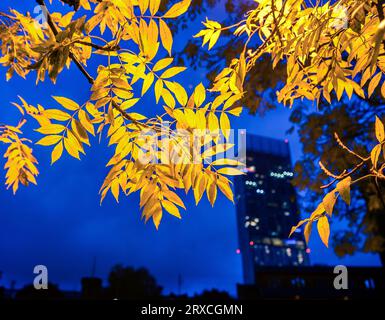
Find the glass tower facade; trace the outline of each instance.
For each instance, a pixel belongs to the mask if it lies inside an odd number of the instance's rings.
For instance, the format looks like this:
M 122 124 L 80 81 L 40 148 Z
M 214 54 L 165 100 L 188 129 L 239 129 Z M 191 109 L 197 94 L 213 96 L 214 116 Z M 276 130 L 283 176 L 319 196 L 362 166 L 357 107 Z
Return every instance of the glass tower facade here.
M 293 176 L 289 146 L 288 142 L 259 136 L 247 135 L 246 140 L 246 146 L 240 146 L 246 148 L 246 175 L 234 177 L 239 243 L 239 248 L 237 252 L 242 255 L 244 280 L 247 285 L 255 282 L 254 276 L 257 266 L 303 266 L 308 264 L 308 256 L 306 246 L 301 231 L 295 232 L 289 240 L 288 236 L 291 228 L 300 220 L 295 190 L 290 181 Z

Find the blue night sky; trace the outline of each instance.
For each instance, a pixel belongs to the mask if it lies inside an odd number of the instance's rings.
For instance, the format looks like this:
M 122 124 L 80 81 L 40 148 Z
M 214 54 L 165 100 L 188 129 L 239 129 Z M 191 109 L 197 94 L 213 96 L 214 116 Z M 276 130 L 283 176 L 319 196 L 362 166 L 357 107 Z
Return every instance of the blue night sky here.
M 38 186 L 22 187 L 15 196 L 4 188 L 0 188 L 0 270 L 3 274 L 0 284 L 8 287 L 13 279 L 18 287 L 32 282 L 34 265 L 43 264 L 48 266 L 50 281 L 59 284 L 61 289 L 80 290 L 80 277 L 90 275 L 94 257 L 96 257 L 96 275 L 105 279 L 111 267 L 118 263 L 138 267 L 143 266 L 149 269 L 164 288 L 164 292 L 177 291 L 177 280 L 179 273 L 183 279 L 182 291 L 191 294 L 207 289 L 216 288 L 235 293 L 235 284 L 242 281 L 240 256 L 235 253 L 237 246 L 237 232 L 234 206 L 220 194 L 214 208 L 204 199 L 197 208 L 190 194 L 186 199 L 187 210 L 181 220 L 165 215 L 158 232 L 151 223 L 146 225 L 141 221 L 137 195 L 122 199 L 118 205 L 110 195 L 100 207 L 98 191 L 107 171 L 105 167 L 111 153 L 104 140 L 100 144 L 94 139 L 92 148 L 87 148 L 86 155 L 79 161 L 66 155 L 54 166 L 50 166 L 50 147 L 35 146 L 34 151 L 39 161 Z M 77 69 L 73 67 L 70 71 L 66 70 L 60 75 L 56 87 L 48 81 L 35 87 L 35 75 L 30 75 L 27 82 L 17 76 L 9 82 L 1 81 L 1 103 L 0 122 L 17 124 L 18 111 L 8 103 L 16 100 L 19 93 L 32 105 L 39 103 L 45 107 L 57 107 L 50 95 L 65 96 L 80 102 L 87 100 L 90 94 L 89 85 Z M 261 117 L 244 114 L 234 121 L 235 128 L 245 128 L 248 132 L 290 141 L 293 162 L 301 156 L 301 148 L 296 135 L 287 136 L 285 132 L 290 126 L 288 119 L 291 110 L 282 107 Z M 339 260 L 330 249 L 324 248 L 316 234 L 309 243 L 312 250 L 310 258 L 313 264 L 380 265 L 378 256 L 370 254 L 360 254 Z M 204 70 L 185 72 L 178 80 L 186 86 L 192 87 L 204 80 Z M 181 35 L 175 37 L 175 51 L 182 48 L 186 40 L 200 29 L 199 23 L 194 23 Z M 153 94 L 149 92 L 141 105 L 142 108 L 153 108 Z M 21 11 L 33 11 L 34 0 L 16 6 Z M 223 17 L 223 8 L 206 13 L 220 21 Z M 2 11 L 16 2 L 8 0 L 2 0 L 0 6 Z M 36 141 L 39 136 L 29 127 L 25 132 Z M 5 79 L 5 69 L 0 69 L 0 78 Z M 0 178 L 0 184 L 4 186 L 4 171 Z M 90 64 L 89 70 L 94 70 L 95 64 Z M 32 119 L 29 124 L 36 125 Z

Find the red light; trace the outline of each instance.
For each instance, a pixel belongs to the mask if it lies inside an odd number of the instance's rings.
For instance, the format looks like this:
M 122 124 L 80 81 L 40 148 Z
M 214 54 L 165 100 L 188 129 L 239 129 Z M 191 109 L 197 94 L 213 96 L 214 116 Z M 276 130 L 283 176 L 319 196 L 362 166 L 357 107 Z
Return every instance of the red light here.
M 236 254 L 240 254 L 241 250 L 240 252 L 240 249 L 236 249 Z
M 250 241 L 249 243 L 251 247 L 252 246 L 254 245 L 254 241 Z
M 287 139 L 284 140 L 285 143 L 289 143 L 289 140 Z
M 310 248 L 307 248 L 306 251 L 307 254 L 310 254 L 311 250 Z

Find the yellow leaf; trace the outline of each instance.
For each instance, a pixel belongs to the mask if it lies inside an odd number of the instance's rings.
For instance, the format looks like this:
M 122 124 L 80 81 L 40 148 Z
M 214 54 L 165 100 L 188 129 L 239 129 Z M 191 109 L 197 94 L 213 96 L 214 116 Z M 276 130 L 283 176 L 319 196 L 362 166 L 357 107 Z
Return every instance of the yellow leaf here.
M 132 98 L 133 94 L 131 91 L 127 90 L 120 89 L 118 88 L 114 88 L 112 91 L 120 98 L 124 99 L 128 99 Z
M 337 199 L 337 197 L 334 190 L 333 190 L 324 197 L 322 202 L 326 212 L 331 216 L 332 215 L 333 209 Z
M 86 112 L 84 110 L 80 110 L 78 114 L 79 120 L 80 122 L 87 131 L 93 135 L 95 135 L 94 128 L 94 127 Z
M 50 124 L 43 127 L 36 129 L 37 132 L 44 134 L 58 134 L 64 131 L 65 130 L 65 126 L 57 124 Z
M 161 96 L 162 96 L 163 86 L 163 82 L 160 78 L 155 84 L 155 89 L 154 89 L 155 91 L 156 103 L 158 103 Z
M 215 165 L 213 166 L 220 165 L 231 165 L 238 166 L 245 165 L 241 163 L 241 162 L 234 159 L 230 159 L 223 158 L 219 159 L 218 159 L 211 163 L 211 165 Z
M 90 145 L 88 135 L 85 129 L 79 121 L 75 119 L 73 119 L 71 123 L 71 127 L 73 132 L 78 139 L 83 142 L 89 145 Z
M 65 108 L 69 110 L 75 111 L 79 109 L 80 107 L 76 102 L 68 98 L 56 96 L 53 96 L 54 99 Z
M 242 109 L 244 108 L 241 107 L 237 107 L 235 108 L 230 110 L 227 112 L 233 115 L 238 117 L 242 113 Z
M 349 205 L 350 205 L 350 192 L 351 178 L 350 176 L 341 181 L 336 185 L 336 189 L 339 193 L 344 201 Z
M 122 110 L 126 110 L 130 108 L 136 104 L 140 99 L 138 98 L 133 98 L 135 99 L 130 99 L 123 102 L 120 107 Z
M 191 109 L 185 109 L 184 114 L 183 120 L 185 120 L 190 128 L 194 128 L 196 124 L 196 116 L 193 110 Z
M 163 74 L 161 76 L 162 79 L 165 79 L 170 78 L 182 72 L 187 69 L 184 67 L 172 67 L 163 72 Z
M 217 171 L 218 173 L 233 176 L 238 175 L 242 175 L 246 174 L 238 169 L 230 167 L 226 167 L 228 168 L 222 168 Z
M 157 207 L 157 211 L 156 209 L 152 216 L 154 224 L 157 230 L 159 229 L 159 226 L 162 219 L 162 209 L 160 208 L 158 209 Z
M 60 121 L 65 121 L 70 119 L 71 117 L 70 115 L 63 111 L 58 109 L 47 109 L 49 110 L 45 110 L 44 113 L 49 119 L 52 119 Z
M 153 47 L 154 47 L 151 51 L 150 57 L 149 57 L 151 61 L 154 58 L 159 48 L 158 38 L 159 36 L 159 31 L 157 23 L 153 20 L 151 19 L 149 24 L 148 37 L 149 45 Z
M 380 119 L 376 116 L 375 125 L 375 132 L 377 139 L 380 143 L 384 141 L 385 137 L 384 125 Z
M 177 217 L 177 218 L 181 219 L 181 214 L 180 216 L 179 210 L 173 203 L 167 200 L 163 200 L 162 203 L 163 208 L 172 215 Z
M 234 144 L 231 144 L 228 143 L 224 144 L 218 144 L 211 147 L 206 150 L 202 153 L 202 158 L 213 157 L 211 156 L 216 155 L 224 152 L 228 150 L 234 146 Z M 216 161 L 220 161 L 222 159 L 220 159 Z
M 62 141 L 56 145 L 53 150 L 51 154 L 51 165 L 55 163 L 61 157 L 63 150 L 63 143 Z
M 188 97 L 186 92 L 184 88 L 179 83 L 175 82 L 165 81 L 165 83 L 166 85 L 175 96 L 179 103 L 183 106 L 185 106 L 187 103 Z
M 173 37 L 171 32 L 167 24 L 161 18 L 159 21 L 160 33 L 161 41 L 163 46 L 169 54 L 171 57 L 171 53 L 173 41 Z
M 184 0 L 175 4 L 165 13 L 163 17 L 166 18 L 175 18 L 185 13 L 188 9 L 191 3 L 191 0 Z
M 56 135 L 50 135 L 45 137 L 44 137 L 37 142 L 36 144 L 44 146 L 49 146 L 55 144 L 61 140 L 62 138 L 62 136 Z
M 195 88 L 194 93 L 194 102 L 197 107 L 199 107 L 202 105 L 206 98 L 206 91 L 202 83 L 201 83 Z
M 171 95 L 170 91 L 165 88 L 163 88 L 162 93 L 162 97 L 164 101 L 167 106 L 173 109 L 175 106 L 175 100 L 173 96 Z
M 161 1 L 162 0 L 150 0 L 150 5 L 149 3 L 150 11 L 151 15 L 153 16 L 158 12 Z
M 148 90 L 151 86 L 154 80 L 154 74 L 151 72 L 147 74 L 144 80 L 141 95 L 143 96 Z
M 207 197 L 211 205 L 214 206 L 215 200 L 216 202 L 217 192 L 217 187 L 215 181 L 210 181 L 210 182 L 207 187 Z
M 138 1 L 141 14 L 143 14 L 147 11 L 149 4 L 149 0 L 140 0 Z
M 383 41 L 383 39 L 385 32 L 385 20 L 382 20 L 378 25 L 376 33 L 374 39 L 375 44 L 372 57 L 371 60 L 371 64 L 370 68 L 373 70 L 374 70 L 377 63 L 377 59 L 379 54 L 381 45 Z
M 208 118 L 208 127 L 211 132 L 215 131 L 219 129 L 219 124 L 218 119 L 214 113 L 215 112 L 210 112 Z
M 310 237 L 312 229 L 312 225 L 313 221 L 309 221 L 305 226 L 304 231 L 304 235 L 306 243 L 308 244 L 309 242 Z
M 222 176 L 220 176 L 217 181 L 217 184 L 222 193 L 231 201 L 234 202 L 233 195 L 233 193 L 229 184 L 229 180 L 226 178 Z
M 186 209 L 184 204 L 180 197 L 174 192 L 173 192 L 169 190 L 164 190 L 166 191 L 162 191 L 163 195 L 169 200 L 181 207 L 185 209 Z
M 329 237 L 330 233 L 330 229 L 328 219 L 326 216 L 321 216 L 323 217 L 320 217 L 317 223 L 317 226 L 318 232 L 322 241 L 325 245 L 327 248 L 328 246 Z
M 381 152 L 381 145 L 379 144 L 372 149 L 371 154 L 371 160 L 374 168 L 378 168 L 377 167 L 378 160 Z
M 322 201 L 312 213 L 310 217 L 310 220 L 314 221 L 315 220 L 321 216 L 322 216 L 325 211 L 325 209 L 323 204 Z
M 208 48 L 209 50 L 214 46 L 218 39 L 221 33 L 221 30 L 218 30 L 214 32 L 210 39 Z
M 64 146 L 68 153 L 73 157 L 80 160 L 79 153 L 79 149 L 77 144 L 74 140 L 72 137 L 72 139 L 68 138 L 64 138 Z
M 378 85 L 380 80 L 381 80 L 382 74 L 382 72 L 380 72 L 376 74 L 371 80 L 368 87 L 368 97 L 370 97 Z
M 172 63 L 174 59 L 172 58 L 165 58 L 156 62 L 156 63 L 153 68 L 153 71 L 156 72 L 161 70 L 167 67 L 168 66 Z
M 230 135 L 230 130 L 231 128 L 229 119 L 226 113 L 222 112 L 221 116 L 220 117 L 220 125 L 222 132 L 226 138 L 227 139 L 229 139 Z
M 111 192 L 113 195 L 117 203 L 118 202 L 119 204 L 119 194 L 120 192 L 119 181 L 120 180 L 116 179 L 111 183 Z
M 303 219 L 305 220 L 301 220 L 297 225 L 292 227 L 290 233 L 289 232 L 289 237 L 291 237 L 291 236 L 295 231 L 296 230 L 305 223 L 309 221 L 309 219 Z
M 198 109 L 196 113 L 197 129 L 204 131 L 206 130 L 206 112 L 205 110 L 201 108 L 202 109 Z
M 206 184 L 207 182 L 205 174 L 204 175 L 201 171 L 199 175 L 196 179 L 193 190 L 194 190 L 194 196 L 196 205 L 199 203 L 206 188 Z

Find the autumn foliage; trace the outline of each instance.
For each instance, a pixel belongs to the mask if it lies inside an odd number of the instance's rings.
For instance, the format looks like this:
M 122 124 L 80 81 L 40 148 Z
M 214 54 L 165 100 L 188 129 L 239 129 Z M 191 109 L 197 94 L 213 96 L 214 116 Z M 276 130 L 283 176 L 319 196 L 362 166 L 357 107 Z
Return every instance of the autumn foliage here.
M 277 93 L 277 101 L 290 107 L 303 101 L 313 101 L 315 109 L 319 103 L 332 103 L 345 97 L 350 99 L 355 95 L 362 98 L 370 97 L 377 89 L 385 96 L 385 84 L 383 80 L 385 69 L 385 22 L 382 1 L 354 0 L 327 1 L 279 0 L 254 0 L 252 10 L 245 12 L 235 24 L 223 26 L 220 22 L 207 18 L 202 29 L 195 36 L 209 50 L 214 48 L 224 34 L 242 40 L 242 50 L 217 75 L 208 88 L 198 83 L 191 93 L 172 78 L 185 71 L 186 67 L 177 65 L 173 56 L 173 35 L 168 24 L 188 11 L 191 1 L 166 2 L 166 10 L 160 10 L 161 0 L 81 0 L 67 1 L 74 9 L 65 14 L 47 11 L 47 24 L 40 27 L 29 14 L 25 15 L 14 10 L 0 15 L 7 22 L 0 26 L 1 56 L 0 63 L 7 68 L 7 80 L 17 73 L 21 78 L 34 71 L 38 81 L 44 81 L 47 75 L 55 83 L 65 67 L 79 69 L 90 83 L 92 94 L 87 101 L 77 102 L 68 97 L 54 97 L 58 106 L 53 109 L 29 105 L 22 97 L 16 105 L 21 112 L 35 119 L 39 124 L 37 130 L 44 136 L 36 143 L 52 148 L 52 163 L 58 161 L 64 151 L 78 159 L 85 151 L 85 146 L 90 144 L 90 134 L 106 138 L 115 151 L 108 164 L 111 168 L 101 188 L 102 200 L 110 190 L 117 201 L 120 195 L 140 191 L 140 202 L 145 220 L 152 218 L 157 228 L 165 211 L 180 218 L 179 209 L 186 206 L 174 190 L 183 189 L 187 193 L 191 188 L 197 204 L 205 192 L 212 205 L 215 201 L 218 189 L 233 201 L 230 180 L 225 176 L 241 174 L 238 160 L 223 157 L 210 162 L 212 158 L 234 147 L 230 141 L 231 117 L 239 116 L 242 111 L 241 103 L 250 73 L 261 59 L 269 57 L 273 68 L 281 64 L 286 68 L 285 82 Z M 336 201 L 340 198 L 349 206 L 351 186 L 365 179 L 383 180 L 385 135 L 382 120 L 376 116 L 373 145 L 370 154 L 360 154 L 352 147 L 345 145 L 341 136 L 335 135 L 336 146 L 355 156 L 358 164 L 339 173 L 331 173 L 323 163 L 318 164 L 332 182 L 322 187 L 328 192 L 310 217 L 300 222 L 292 231 L 304 224 L 305 239 L 309 239 L 313 223 L 317 223 L 317 230 L 326 246 L 329 242 L 329 223 Z M 6 152 L 7 185 L 16 190 L 20 184 L 34 183 L 38 171 L 28 140 L 22 137 L 22 122 L 16 127 L 3 125 L 0 140 L 9 146 Z M 146 94 L 152 94 L 165 111 L 150 120 L 141 113 L 141 98 Z M 90 73 L 84 66 L 95 56 L 104 56 L 105 63 Z M 198 152 L 194 141 L 184 144 L 186 137 L 181 131 L 199 138 Z M 154 136 L 158 138 L 155 150 L 149 140 Z M 169 161 L 177 157 L 183 161 Z
M 181 219 L 180 208 L 186 208 L 175 189 L 183 189 L 186 193 L 192 188 L 197 204 L 205 192 L 212 206 L 216 200 L 218 189 L 229 199 L 233 200 L 230 181 L 226 176 L 241 174 L 238 161 L 219 156 L 234 146 L 229 140 L 230 134 L 230 117 L 239 115 L 242 108 L 236 103 L 242 95 L 242 79 L 245 75 L 241 65 L 237 62 L 223 75 L 218 77 L 218 81 L 225 80 L 220 86 L 211 90 L 212 101 L 207 101 L 207 89 L 199 83 L 189 95 L 181 84 L 172 79 L 184 71 L 185 67 L 176 65 L 172 56 L 173 36 L 166 22 L 187 12 L 191 1 L 181 1 L 169 6 L 165 12 L 159 13 L 160 0 L 142 1 L 84 1 L 79 2 L 79 12 L 71 11 L 63 15 L 59 12 L 50 12 L 44 7 L 47 17 L 46 25 L 39 25 L 29 14 L 23 15 L 15 10 L 2 14 L 7 23 L 2 26 L 1 33 L 2 54 L 1 63 L 8 68 L 7 75 L 8 80 L 15 74 L 24 77 L 31 72 L 36 72 L 36 82 L 45 81 L 47 75 L 54 84 L 64 68 L 78 68 L 90 83 L 92 93 L 88 101 L 78 102 L 68 97 L 53 96 L 57 107 L 48 109 L 40 105 L 32 106 L 20 97 L 20 102 L 14 104 L 23 116 L 27 115 L 36 120 L 39 125 L 36 131 L 44 136 L 35 143 L 51 148 L 52 164 L 59 160 L 64 152 L 78 159 L 85 153 L 85 146 L 90 146 L 90 136 L 98 135 L 109 140 L 108 144 L 116 150 L 107 165 L 111 168 L 101 188 L 101 200 L 110 191 L 118 202 L 120 195 L 140 192 L 140 204 L 145 221 L 152 218 L 157 228 L 165 211 Z M 0 138 L 3 143 L 10 144 L 7 154 L 7 184 L 15 193 L 20 184 L 36 183 L 36 161 L 26 139 L 20 138 L 23 122 L 16 127 L 4 126 Z M 157 103 L 162 105 L 164 112 L 153 118 L 148 118 L 141 113 L 140 99 L 146 94 L 154 94 Z M 94 79 L 85 66 L 96 55 L 105 57 L 105 64 L 98 67 Z M 82 11 L 92 11 L 86 16 L 81 16 Z

